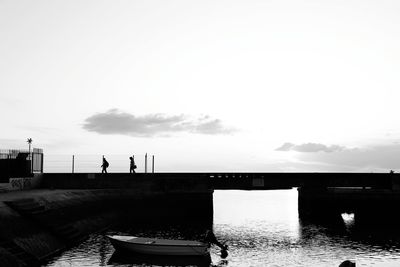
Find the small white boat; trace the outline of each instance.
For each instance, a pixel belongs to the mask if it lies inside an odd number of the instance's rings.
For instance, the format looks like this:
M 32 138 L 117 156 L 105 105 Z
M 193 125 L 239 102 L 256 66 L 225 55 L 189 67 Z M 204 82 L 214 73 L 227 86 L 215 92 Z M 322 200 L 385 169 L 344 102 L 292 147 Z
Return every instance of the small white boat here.
M 160 239 L 139 237 L 131 236 L 126 236 L 115 235 L 111 236 L 107 236 L 116 250 L 121 250 L 144 254 L 155 255 L 179 255 L 194 256 L 209 254 L 208 245 L 205 243 L 197 241 L 183 240 L 178 240 Z

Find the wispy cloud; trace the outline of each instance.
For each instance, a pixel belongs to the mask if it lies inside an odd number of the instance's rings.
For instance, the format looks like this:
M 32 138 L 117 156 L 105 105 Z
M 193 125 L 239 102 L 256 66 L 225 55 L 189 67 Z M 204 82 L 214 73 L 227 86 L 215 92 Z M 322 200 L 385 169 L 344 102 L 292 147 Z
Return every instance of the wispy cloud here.
M 385 172 L 391 169 L 396 170 L 400 170 L 400 163 L 399 159 L 400 155 L 400 145 L 397 141 L 390 144 L 377 144 L 372 146 L 361 148 L 349 148 L 344 146 L 334 145 L 330 145 L 330 146 L 318 143 L 306 143 L 297 145 L 292 143 L 285 143 L 280 147 L 275 150 L 280 151 L 291 151 L 302 152 L 296 155 L 297 162 L 286 162 L 286 168 L 291 165 L 298 167 L 311 169 L 319 171 L 381 171 Z
M 297 145 L 292 143 L 286 142 L 288 143 L 285 143 L 280 147 L 275 150 L 278 151 L 287 151 L 308 152 L 308 153 L 315 152 L 328 152 L 326 153 L 341 151 L 345 150 L 346 148 L 342 146 L 336 145 L 332 145 L 328 146 L 323 144 L 317 143 L 306 143 Z
M 187 132 L 191 133 L 215 135 L 216 134 L 231 134 L 236 130 L 225 126 L 221 120 L 212 118 L 208 116 L 204 116 L 196 118 L 191 118 L 188 116 L 183 114 L 179 115 L 169 115 L 161 113 L 138 116 L 115 109 L 111 109 L 103 113 L 97 113 L 87 118 L 86 119 L 83 125 L 83 129 L 101 134 L 120 134 L 124 135 L 148 137 L 153 136 L 164 136 L 179 132 Z
M 400 155 L 400 144 L 394 144 L 376 145 L 364 148 L 345 149 L 336 153 L 329 153 L 305 154 L 299 155 L 299 159 L 304 162 L 316 162 L 349 168 L 359 171 L 373 170 L 380 171 L 387 171 L 390 169 L 400 170 L 400 163 L 399 159 Z

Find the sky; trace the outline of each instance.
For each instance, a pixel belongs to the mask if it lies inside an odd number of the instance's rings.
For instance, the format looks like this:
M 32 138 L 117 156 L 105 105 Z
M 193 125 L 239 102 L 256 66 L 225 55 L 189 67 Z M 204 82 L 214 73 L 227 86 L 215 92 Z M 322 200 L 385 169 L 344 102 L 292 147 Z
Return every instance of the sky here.
M 400 2 L 379 0 L 317 1 L 265 0 L 207 1 L 167 1 L 161 0 L 131 1 L 16 1 L 0 0 L 0 148 L 27 148 L 26 138 L 32 138 L 34 147 L 43 148 L 46 156 L 79 154 L 102 155 L 156 155 L 158 171 L 220 171 L 281 172 L 304 171 L 319 172 L 332 171 L 377 172 L 400 171 L 400 120 L 399 116 L 400 90 Z

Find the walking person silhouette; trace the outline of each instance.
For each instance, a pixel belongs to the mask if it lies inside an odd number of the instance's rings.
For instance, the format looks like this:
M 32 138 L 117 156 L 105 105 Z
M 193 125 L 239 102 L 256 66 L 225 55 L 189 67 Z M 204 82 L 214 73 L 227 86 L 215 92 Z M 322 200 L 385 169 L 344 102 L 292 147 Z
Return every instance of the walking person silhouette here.
M 107 168 L 109 167 L 109 163 L 108 162 L 103 155 L 103 164 L 101 165 L 102 169 L 102 173 L 107 173 Z
M 130 173 L 135 173 L 135 169 L 138 167 L 135 165 L 134 156 L 134 155 L 128 159 L 130 159 Z

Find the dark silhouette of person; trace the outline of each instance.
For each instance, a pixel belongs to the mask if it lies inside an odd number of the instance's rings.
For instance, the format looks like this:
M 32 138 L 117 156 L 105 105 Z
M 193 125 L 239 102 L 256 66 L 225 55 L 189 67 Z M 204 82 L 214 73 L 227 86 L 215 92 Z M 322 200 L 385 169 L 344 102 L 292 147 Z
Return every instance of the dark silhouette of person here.
M 130 162 L 130 173 L 135 173 L 135 169 L 138 167 L 135 165 L 134 156 L 130 157 L 129 156 Z
M 104 156 L 103 158 L 103 164 L 101 165 L 102 169 L 102 173 L 107 173 L 107 168 L 109 167 L 109 163 L 108 162 L 105 158 Z

